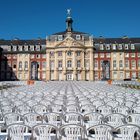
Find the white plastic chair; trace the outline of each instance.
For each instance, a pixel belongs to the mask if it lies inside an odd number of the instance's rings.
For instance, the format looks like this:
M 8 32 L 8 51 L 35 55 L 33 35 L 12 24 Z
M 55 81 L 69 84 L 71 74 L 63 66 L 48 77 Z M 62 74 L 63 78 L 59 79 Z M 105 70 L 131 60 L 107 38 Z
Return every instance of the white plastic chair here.
M 4 115 L 4 116 L 5 123 L 7 126 L 15 123 L 23 124 L 23 119 L 21 115 L 16 113 L 8 113 Z
M 104 116 L 102 114 L 95 112 L 90 112 L 92 113 L 85 114 L 84 117 L 84 123 L 86 126 L 86 128 L 88 128 L 92 126 L 104 123 Z
M 62 117 L 59 113 L 51 112 L 53 113 L 48 113 L 44 114 L 43 119 L 44 117 L 45 123 L 51 124 L 55 126 L 60 127 L 60 126 L 62 123 Z
M 33 127 L 33 139 L 38 140 L 59 140 L 58 129 L 56 126 L 49 124 L 40 124 Z
M 103 114 L 105 116 L 112 113 L 113 112 L 113 108 L 111 106 L 107 105 L 104 105 L 97 107 L 97 112 Z
M 125 124 L 125 116 L 122 114 L 116 113 L 114 114 L 110 114 L 105 117 L 105 120 L 107 124 L 115 128 L 116 127 L 120 126 Z
M 23 116 L 24 120 L 24 124 L 29 126 L 32 127 L 38 124 L 41 124 L 43 121 L 43 119 L 41 115 L 36 113 L 28 113 Z
M 130 115 L 126 116 L 126 121 L 128 124 L 132 124 L 140 126 L 140 113 L 134 113 L 132 114 L 128 114 Z
M 13 140 L 24 140 L 26 136 L 27 137 L 30 137 L 31 135 L 31 133 L 29 133 L 29 128 L 30 130 L 29 126 L 28 126 L 21 124 L 13 124 L 9 126 L 8 126 L 7 130 L 8 128 L 8 139 Z
M 116 136 L 117 140 L 136 140 L 135 134 L 137 133 L 137 138 L 140 139 L 139 135 L 140 127 L 139 127 L 136 125 L 132 125 L 128 124 L 130 125 L 123 125 L 116 128 L 115 130 L 117 133 L 117 138 Z
M 91 127 L 87 129 L 87 134 L 88 140 L 113 140 L 113 133 L 112 135 L 113 128 L 111 126 L 103 124 L 99 124 L 101 125 L 96 125 Z
M 70 112 L 65 114 L 64 114 L 62 123 L 65 124 L 76 124 L 83 125 L 84 120 L 83 122 L 83 116 L 81 114 L 74 112 Z
M 58 132 L 60 132 L 61 140 L 84 140 L 86 132 L 85 134 L 85 130 L 84 127 L 80 125 L 68 124 L 66 125 L 62 125 L 64 126 L 60 127 L 60 131 Z
M 41 115 L 45 114 L 45 113 L 49 112 L 48 108 L 44 105 L 38 104 L 32 107 L 32 109 L 37 113 Z

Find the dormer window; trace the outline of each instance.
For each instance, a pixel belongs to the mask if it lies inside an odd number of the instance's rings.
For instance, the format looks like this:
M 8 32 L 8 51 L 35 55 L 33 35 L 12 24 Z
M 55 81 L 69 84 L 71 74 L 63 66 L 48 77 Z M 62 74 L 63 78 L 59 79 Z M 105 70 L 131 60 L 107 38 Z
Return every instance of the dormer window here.
M 110 50 L 110 44 L 106 44 L 106 50 Z
M 13 46 L 13 51 L 17 51 L 17 46 Z
M 62 35 L 58 35 L 58 41 L 62 41 L 63 40 L 63 36 Z
M 23 46 L 18 46 L 18 50 L 21 51 L 22 51 Z
M 76 35 L 76 40 L 80 40 L 81 39 L 80 35 Z
M 129 49 L 128 44 L 125 44 L 124 48 L 125 46 L 125 50 L 128 50 Z
M 119 44 L 118 47 L 119 50 L 122 50 L 122 44 Z
M 28 51 L 28 46 L 24 46 L 24 50 L 27 51 Z
M 40 46 L 38 44 L 36 47 L 36 51 L 40 51 Z
M 131 49 L 134 50 L 135 49 L 135 45 L 133 44 L 131 44 Z
M 71 50 L 70 52 L 69 50 L 67 53 L 68 56 L 71 56 L 72 54 Z
M 104 48 L 103 44 L 100 44 L 100 50 L 104 50 Z
M 34 46 L 30 46 L 30 50 L 33 51 L 34 51 Z
M 11 51 L 12 46 L 8 46 L 8 51 Z
M 116 44 L 113 44 L 112 47 L 113 50 L 116 50 Z

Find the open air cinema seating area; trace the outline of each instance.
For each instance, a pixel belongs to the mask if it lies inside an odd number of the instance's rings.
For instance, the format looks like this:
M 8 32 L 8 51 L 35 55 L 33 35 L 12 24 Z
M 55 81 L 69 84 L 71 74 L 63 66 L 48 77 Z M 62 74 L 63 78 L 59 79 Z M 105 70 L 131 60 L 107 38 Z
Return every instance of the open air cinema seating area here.
M 66 82 L 62 81 L 38 82 L 34 85 L 26 85 L 26 83 L 18 81 L 12 83 L 19 86 L 0 90 L 0 140 L 140 140 L 140 90 L 121 87 L 121 86 L 107 84 L 107 82 L 98 82 L 78 81 L 80 82 L 72 81 Z

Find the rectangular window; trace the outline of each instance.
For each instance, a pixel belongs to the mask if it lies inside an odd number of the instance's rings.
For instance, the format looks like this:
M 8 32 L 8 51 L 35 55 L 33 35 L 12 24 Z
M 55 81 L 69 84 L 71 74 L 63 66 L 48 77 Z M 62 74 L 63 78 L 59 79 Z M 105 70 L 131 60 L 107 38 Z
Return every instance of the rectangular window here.
M 42 62 L 42 69 L 45 69 L 46 67 L 46 62 Z
M 140 57 L 140 53 L 138 53 L 138 57 Z
M 58 68 L 62 68 L 62 61 L 58 61 Z
M 69 60 L 67 62 L 67 67 L 70 68 L 72 67 L 72 62 L 73 61 Z
M 100 58 L 104 58 L 104 53 L 100 53 Z
M 58 51 L 58 56 L 62 56 L 62 51 Z
M 54 57 L 54 52 L 52 50 L 50 53 L 50 57 Z
M 136 62 L 137 61 L 133 60 L 132 59 L 131 64 L 132 69 L 135 69 L 136 67 Z
M 116 68 L 117 67 L 116 62 L 116 60 L 113 60 L 113 68 Z
M 110 53 L 106 53 L 106 57 L 109 58 L 111 57 Z
M 125 67 L 128 68 L 129 68 L 129 60 L 125 60 Z
M 94 56 L 94 58 L 98 58 L 98 53 L 95 53 Z
M 95 60 L 94 67 L 97 68 L 98 68 L 98 62 L 99 61 Z
M 79 51 L 77 51 L 77 56 L 80 56 L 81 54 L 81 52 Z
M 123 68 L 123 61 L 121 59 L 119 62 L 119 67 L 122 68 Z
M 131 53 L 131 57 L 135 58 L 133 57 L 135 57 L 135 53 Z
M 77 62 L 77 68 L 80 68 L 81 66 L 81 61 L 79 59 Z

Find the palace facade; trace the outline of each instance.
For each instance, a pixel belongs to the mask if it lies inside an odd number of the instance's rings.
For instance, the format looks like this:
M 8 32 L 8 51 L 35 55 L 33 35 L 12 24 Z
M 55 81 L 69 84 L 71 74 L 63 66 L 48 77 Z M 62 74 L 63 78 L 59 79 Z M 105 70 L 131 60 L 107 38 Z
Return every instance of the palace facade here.
M 47 81 L 52 80 L 85 80 L 89 81 L 100 80 L 106 80 L 110 79 L 115 80 L 131 79 L 135 79 L 140 78 L 140 38 L 130 38 L 126 36 L 121 38 L 105 38 L 101 37 L 97 38 L 90 35 L 86 33 L 73 30 L 72 25 L 73 21 L 71 16 L 69 14 L 66 20 L 66 30 L 62 32 L 56 33 L 52 35 L 45 39 L 27 40 L 21 40 L 17 39 L 11 40 L 0 40 L 1 55 L 0 56 L 0 80 L 27 80 L 31 79 L 38 80 L 43 80 Z

